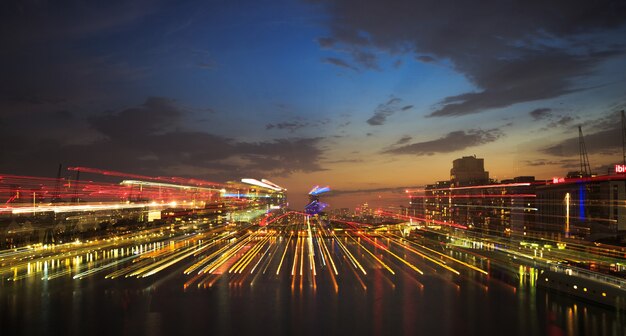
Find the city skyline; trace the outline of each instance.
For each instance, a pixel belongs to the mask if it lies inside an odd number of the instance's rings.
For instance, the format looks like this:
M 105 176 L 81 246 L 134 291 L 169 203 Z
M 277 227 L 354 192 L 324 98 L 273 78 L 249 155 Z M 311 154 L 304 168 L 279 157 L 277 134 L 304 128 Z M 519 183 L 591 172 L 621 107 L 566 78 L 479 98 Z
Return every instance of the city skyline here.
M 0 329 L 12 335 L 395 335 L 626 335 L 626 0 L 482 1 L 430 0 L 128 0 L 93 1 L 5 0 L 0 3 Z
M 0 81 L 0 125 L 4 147 L 0 172 L 55 177 L 57 164 L 88 166 L 139 174 L 194 177 L 221 181 L 246 177 L 267 178 L 287 188 L 295 207 L 305 204 L 306 192 L 315 184 L 330 185 L 337 191 L 373 190 L 366 194 L 350 193 L 334 196 L 330 206 L 343 207 L 397 195 L 376 191 L 423 185 L 447 178 L 450 161 L 469 154 L 484 158 L 492 177 L 501 180 L 524 174 L 546 179 L 564 174 L 578 165 L 577 126 L 582 125 L 593 170 L 600 173 L 621 160 L 619 113 L 626 105 L 626 48 L 625 7 L 619 2 L 556 1 L 549 4 L 530 4 L 526 2 L 469 4 L 401 1 L 390 3 L 344 1 L 330 2 L 210 2 L 118 2 L 103 4 L 4 3 L 2 14 L 4 50 L 0 55 L 0 67 L 5 75 Z

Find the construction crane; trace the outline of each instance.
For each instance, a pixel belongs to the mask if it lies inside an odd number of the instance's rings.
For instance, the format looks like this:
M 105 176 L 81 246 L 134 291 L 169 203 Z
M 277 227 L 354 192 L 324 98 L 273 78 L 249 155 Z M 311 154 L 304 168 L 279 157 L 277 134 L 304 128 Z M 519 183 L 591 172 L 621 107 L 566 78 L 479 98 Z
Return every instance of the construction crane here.
M 583 134 L 581 126 L 578 126 L 579 134 L 579 147 L 580 165 L 580 169 L 581 177 L 587 177 L 591 176 L 591 170 L 585 143 Z

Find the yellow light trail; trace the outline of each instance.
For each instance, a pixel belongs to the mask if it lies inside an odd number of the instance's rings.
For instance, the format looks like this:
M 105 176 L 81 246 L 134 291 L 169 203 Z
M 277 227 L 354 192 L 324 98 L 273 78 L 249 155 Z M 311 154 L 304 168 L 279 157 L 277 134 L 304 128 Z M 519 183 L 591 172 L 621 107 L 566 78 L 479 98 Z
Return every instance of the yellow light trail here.
M 312 234 L 311 230 L 309 217 L 307 217 L 307 230 L 308 238 L 307 238 L 309 250 L 308 248 L 308 254 L 310 266 L 310 270 L 312 271 L 314 278 L 316 275 L 315 262 L 314 258 L 315 252 L 314 254 L 313 241 Z
M 219 256 L 219 258 L 209 264 L 200 270 L 199 273 L 211 273 L 218 268 L 234 255 L 242 248 L 244 247 L 246 242 L 251 238 L 249 236 L 248 238 L 237 241 L 234 242 L 234 245 L 230 245 L 226 247 L 227 249 L 224 253 Z
M 157 273 L 162 270 L 167 268 L 196 253 L 205 250 L 214 244 L 212 242 L 199 248 L 198 249 L 196 245 L 192 245 L 179 251 L 175 243 L 171 255 L 155 263 L 153 263 L 134 272 L 127 275 L 128 277 L 133 276 L 143 277 L 147 277 Z M 178 246 L 185 246 L 185 241 L 179 242 Z
M 390 239 L 390 241 L 402 247 L 407 250 L 412 252 L 436 264 L 443 268 L 448 270 L 460 276 L 460 272 L 459 272 L 453 268 L 443 263 L 416 250 L 402 243 L 396 239 Z
M 326 249 L 326 251 L 323 250 L 322 254 L 327 253 L 328 253 L 328 258 L 331 262 L 332 267 L 335 273 L 334 275 L 332 270 L 331 272 L 331 268 L 327 268 L 335 289 L 335 292 L 338 293 L 338 285 L 335 276 L 339 274 L 338 273 L 333 261 L 328 250 L 325 245 L 324 245 L 324 249 Z M 318 236 L 319 235 L 322 240 L 322 244 L 324 244 L 323 237 L 322 239 L 318 232 Z
M 276 275 L 278 275 L 280 271 L 287 252 L 289 247 L 289 244 L 292 238 L 293 234 L 293 232 L 292 231 L 287 242 L 285 246 L 285 249 L 280 260 L 279 265 L 276 272 Z
M 390 254 L 403 263 L 408 266 L 412 269 L 417 272 L 421 275 L 425 274 L 418 268 L 402 258 L 394 253 L 388 249 L 384 251 Z
M 82 279 L 86 277 L 114 266 L 136 258 L 140 256 L 138 255 L 134 255 L 118 260 L 114 261 L 105 265 L 100 266 L 86 271 L 75 275 L 74 274 L 73 279 Z
M 324 238 L 318 233 L 320 235 L 320 239 L 322 243 L 323 248 L 327 254 L 328 258 L 328 259 L 330 262 L 335 275 L 338 275 L 338 272 L 335 264 L 333 260 L 329 250 L 327 246 L 326 245 Z
M 296 271 L 298 256 L 298 250 L 300 243 L 301 237 L 300 239 L 299 232 L 298 233 L 298 237 L 296 243 L 295 251 L 294 255 L 294 259 L 292 267 L 292 271 L 291 273 L 292 277 L 296 275 Z
M 228 273 L 238 273 L 235 271 L 239 268 L 238 266 L 244 262 L 247 258 L 247 257 L 250 252 L 254 252 L 255 249 L 258 244 L 258 241 L 254 246 L 250 248 L 241 255 L 237 261 L 229 267 Z
M 265 237 L 262 241 L 255 244 L 255 246 L 245 253 L 237 264 L 233 265 L 229 271 L 231 274 L 231 270 L 235 273 L 242 273 L 243 271 L 249 264 L 269 239 L 269 237 Z
M 447 255 L 431 249 L 427 247 L 408 240 L 406 241 L 421 248 L 423 248 L 431 252 L 452 260 L 456 262 L 469 268 L 484 274 L 488 276 L 489 273 L 480 268 L 462 261 Z M 397 237 L 395 238 L 399 238 L 401 237 L 394 234 L 388 233 L 391 235 Z
M 157 273 L 162 270 L 190 256 L 196 252 L 194 248 L 189 252 L 184 254 L 179 257 L 172 260 L 156 268 L 155 268 L 148 272 L 140 276 L 144 278 L 152 275 Z
M 187 268 L 183 273 L 188 274 L 194 271 L 198 268 L 203 265 L 209 260 L 210 260 L 224 251 L 228 249 L 234 245 L 235 244 L 239 242 L 239 240 L 235 240 L 233 243 L 229 243 L 229 244 L 221 248 L 208 256 L 205 257 L 191 266 Z M 238 239 L 245 239 L 249 234 L 248 232 Z
M 362 247 L 364 251 L 365 251 L 378 262 L 386 269 L 392 274 L 395 275 L 395 273 L 389 266 L 376 256 L 370 251 L 362 245 L 362 244 L 352 237 L 353 236 L 348 235 L 354 242 Z
M 269 258 L 267 261 L 262 273 L 265 274 L 266 274 L 266 272 L 270 266 L 272 261 L 277 254 L 278 249 L 279 251 L 280 245 L 277 241 L 277 237 L 274 237 L 272 244 L 274 246 L 271 252 L 269 252 Z
M 267 253 L 271 248 L 274 243 L 273 241 L 268 238 L 269 244 L 267 248 L 263 253 L 257 262 L 253 267 L 250 272 L 252 274 L 254 271 L 264 258 Z
M 301 241 L 300 256 L 300 265 L 299 274 L 302 278 L 303 273 L 304 257 L 304 246 L 305 242 L 303 237 Z
M 358 261 L 347 248 L 339 239 L 333 232 L 332 234 L 339 245 L 344 252 L 352 262 L 355 267 L 356 268 L 360 269 L 363 274 L 367 276 L 367 273 L 360 263 Z

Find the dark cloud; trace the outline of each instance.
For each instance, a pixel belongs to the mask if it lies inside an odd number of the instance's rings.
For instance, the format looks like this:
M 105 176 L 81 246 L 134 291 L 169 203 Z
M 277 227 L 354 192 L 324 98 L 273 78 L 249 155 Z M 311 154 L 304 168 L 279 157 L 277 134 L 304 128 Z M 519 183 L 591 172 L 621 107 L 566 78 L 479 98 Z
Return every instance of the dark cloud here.
M 374 112 L 374 115 L 365 122 L 373 126 L 378 126 L 383 125 L 386 121 L 388 117 L 399 111 L 405 111 L 411 108 L 412 105 L 405 106 L 401 106 L 402 99 L 392 96 L 387 102 L 378 105 Z
M 176 105 L 174 100 L 160 97 L 150 97 L 140 106 L 127 109 L 117 113 L 109 113 L 102 115 L 95 116 L 90 119 L 92 128 L 112 139 L 131 139 L 139 135 L 149 135 L 167 132 L 171 127 L 175 127 L 183 114 Z
M 324 161 L 324 163 L 329 164 L 349 163 L 361 163 L 366 161 L 363 159 L 358 158 L 354 158 L 352 159 L 343 159 L 327 161 Z
M 416 56 L 416 59 L 421 62 L 427 63 L 431 63 L 435 61 L 434 57 L 422 55 L 420 56 Z
M 453 152 L 477 146 L 495 141 L 504 135 L 499 129 L 482 130 L 457 131 L 451 132 L 444 136 L 438 139 L 410 144 L 385 150 L 383 153 L 388 154 L 406 154 L 422 156 L 425 155 L 432 155 L 436 153 L 446 153 Z
M 0 137 L 0 143 L 14 143 L 3 149 L 3 159 L 0 163 L 0 171 L 48 175 L 47 170 L 60 162 L 69 165 L 79 165 L 158 175 L 172 175 L 179 174 L 201 176 L 212 178 L 235 178 L 250 174 L 268 176 L 302 171 L 309 172 L 323 170 L 319 163 L 322 157 L 321 138 L 286 138 L 255 142 L 240 142 L 218 135 L 184 129 L 183 123 L 185 111 L 178 108 L 174 100 L 154 97 L 146 100 L 145 104 L 113 113 L 107 113 L 87 118 L 87 125 L 95 135 L 90 141 L 70 141 L 56 137 L 40 137 L 3 127 Z M 73 128 L 62 130 L 68 134 L 79 131 Z
M 477 69 L 473 79 L 476 85 L 484 89 L 479 92 L 474 92 L 448 97 L 441 101 L 442 106 L 428 116 L 433 117 L 458 116 L 481 112 L 488 109 L 505 107 L 518 103 L 547 99 L 579 91 L 583 89 L 575 86 L 575 79 L 591 74 L 596 66 L 610 57 L 619 55 L 622 51 L 612 51 L 593 53 L 582 56 L 572 56 L 560 50 L 550 49 L 532 53 L 520 59 L 493 60 L 489 65 L 485 64 L 485 69 Z M 481 67 L 477 63 L 476 67 Z
M 590 120 L 585 121 L 584 127 L 587 132 L 593 132 L 597 131 L 610 130 L 615 128 L 617 124 L 621 123 L 621 114 L 620 110 L 624 109 L 626 106 L 626 97 L 622 98 L 622 102 L 614 104 L 610 110 L 612 112 L 607 112 L 603 115 L 598 118 Z
M 318 44 L 323 48 L 332 48 L 334 45 L 336 41 L 332 38 L 324 37 L 322 37 L 317 39 Z
M 552 108 L 539 108 L 529 112 L 529 114 L 533 119 L 534 120 L 541 120 L 546 118 L 550 116 L 552 112 Z
M 281 130 L 287 130 L 291 133 L 292 133 L 297 130 L 309 126 L 309 123 L 305 123 L 296 121 L 292 122 L 282 122 L 274 124 L 270 124 L 272 123 L 266 125 L 266 129 L 273 129 L 275 128 Z
M 328 57 L 321 60 L 325 63 L 326 63 L 334 65 L 340 67 L 356 71 L 358 71 L 359 70 L 355 67 L 349 64 L 345 61 L 341 59 L 332 57 Z
M 358 64 L 367 69 L 378 70 L 380 70 L 380 67 L 378 66 L 377 59 L 376 55 L 370 52 L 366 52 L 358 50 L 356 50 L 352 53 L 354 61 Z
M 411 52 L 423 63 L 439 59 L 450 61 L 455 70 L 465 75 L 478 90 L 444 98 L 429 116 L 434 117 L 460 116 L 519 103 L 552 98 L 584 89 L 581 79 L 594 73 L 599 66 L 610 58 L 624 55 L 624 24 L 626 20 L 626 2 L 613 0 L 602 0 L 591 2 L 584 0 L 558 0 L 546 2 L 506 1 L 469 2 L 396 0 L 384 2 L 372 0 L 326 0 L 331 34 L 336 43 L 350 48 L 369 49 L 376 48 L 393 54 Z
M 578 168 L 579 166 L 579 160 L 569 159 L 552 160 L 542 159 L 535 160 L 528 160 L 524 162 L 528 166 L 534 167 L 553 166 L 557 166 L 561 168 L 569 169 Z
M 349 121 L 344 121 L 346 122 L 339 123 L 337 126 L 337 128 L 344 128 L 350 125 L 352 123 Z
M 304 118 L 299 117 L 292 121 L 286 121 L 275 123 L 269 123 L 265 125 L 266 130 L 276 129 L 279 130 L 286 130 L 292 133 L 300 129 L 311 127 L 320 127 L 328 124 L 331 121 L 328 119 L 323 119 L 308 121 Z
M 571 123 L 575 121 L 576 118 L 569 116 L 559 116 L 558 119 L 557 119 L 553 121 L 548 124 L 548 129 L 565 126 L 571 125 Z
M 621 151 L 621 125 L 618 118 L 611 128 L 594 132 L 588 134 L 584 134 L 584 137 L 586 148 L 589 154 L 615 154 Z M 545 148 L 541 150 L 543 153 L 555 156 L 564 157 L 579 156 L 579 143 L 578 132 L 572 130 L 572 137 L 563 140 L 554 145 Z M 582 132 L 585 132 L 584 127 Z
M 402 136 L 394 145 L 402 145 L 408 143 L 412 138 L 411 136 L 405 135 L 406 136 Z

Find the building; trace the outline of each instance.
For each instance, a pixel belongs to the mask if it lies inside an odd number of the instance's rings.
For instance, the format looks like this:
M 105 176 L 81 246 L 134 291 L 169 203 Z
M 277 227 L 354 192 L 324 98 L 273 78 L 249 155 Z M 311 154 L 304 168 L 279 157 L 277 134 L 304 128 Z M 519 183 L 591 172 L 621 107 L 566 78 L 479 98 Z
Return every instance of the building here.
M 445 222 L 450 221 L 450 205 L 451 207 L 450 188 L 451 184 L 450 181 L 438 181 L 437 183 L 426 186 L 423 199 L 423 217 L 426 223 Z
M 493 182 L 489 178 L 489 174 L 484 168 L 484 159 L 473 156 L 466 156 L 453 161 L 453 166 L 450 171 L 450 194 L 451 200 L 449 210 L 451 222 L 462 225 L 481 230 L 490 231 L 491 219 L 489 215 L 490 209 L 484 206 L 492 206 L 492 199 L 485 196 L 490 194 L 490 190 L 486 190 L 473 187 L 489 185 Z
M 506 207 L 505 214 L 508 215 L 508 224 L 507 221 L 507 215 L 503 218 L 505 227 L 508 227 L 512 235 L 526 235 L 528 231 L 533 230 L 535 226 L 537 213 L 536 196 L 536 187 L 538 184 L 545 183 L 545 181 L 537 181 L 534 176 L 520 176 L 509 180 L 503 180 L 501 183 L 506 187 L 503 187 L 508 198 L 504 199 Z
M 466 156 L 459 159 L 454 160 L 449 181 L 440 181 L 426 186 L 423 195 L 412 194 L 408 211 L 425 223 L 438 225 L 444 223 L 461 225 L 473 230 L 501 236 L 542 237 L 557 239 L 564 237 L 580 238 L 594 241 L 605 238 L 626 237 L 626 165 L 617 165 L 611 174 L 599 176 L 570 171 L 565 178 L 555 178 L 551 180 L 537 180 L 532 176 L 521 176 L 499 182 L 489 178 L 489 174 L 484 168 L 484 159 L 473 156 Z
M 595 176 L 584 178 L 555 178 L 543 185 L 537 187 L 537 231 L 552 237 L 573 237 L 594 240 L 626 233 L 626 176 L 621 174 Z
M 480 185 L 489 183 L 489 173 L 484 170 L 484 159 L 480 158 L 476 158 L 476 156 L 466 156 L 453 161 L 453 166 L 450 171 L 450 181 L 453 186 L 461 186 Z
M 412 195 L 410 209 L 419 218 L 423 218 L 424 222 L 435 224 L 447 223 L 465 226 L 470 229 L 493 234 L 509 236 L 513 233 L 524 234 L 525 230 L 533 224 L 536 213 L 534 188 L 536 183 L 534 176 L 522 176 L 499 183 L 489 178 L 489 172 L 484 170 L 484 159 L 473 156 L 467 156 L 453 161 L 453 166 L 450 172 L 450 181 L 442 181 L 426 186 L 423 195 Z

